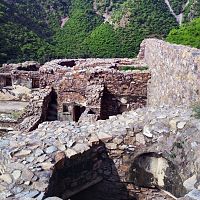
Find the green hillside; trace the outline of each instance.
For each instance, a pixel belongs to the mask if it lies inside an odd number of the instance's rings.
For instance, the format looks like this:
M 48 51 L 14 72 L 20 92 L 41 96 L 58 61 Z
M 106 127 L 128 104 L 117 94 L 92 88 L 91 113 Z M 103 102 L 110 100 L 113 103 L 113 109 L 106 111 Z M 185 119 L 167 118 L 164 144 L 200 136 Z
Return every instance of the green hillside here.
M 166 3 L 162 0 L 69 0 L 0 0 L 0 64 L 7 62 L 18 62 L 26 60 L 36 60 L 43 62 L 55 58 L 61 58 L 65 57 L 69 58 L 90 57 L 133 57 L 138 53 L 139 45 L 145 37 L 152 37 L 165 38 L 171 29 L 178 27 L 178 24 L 175 18 L 171 13 Z M 200 15 L 199 3 L 193 0 L 183 9 L 181 8 L 186 4 L 186 0 L 170 0 L 171 5 L 175 13 L 184 12 L 184 19 L 188 21 L 193 18 Z M 66 23 L 61 27 L 62 20 Z
M 188 45 L 193 47 L 200 48 L 200 18 L 196 18 L 198 19 L 194 19 L 192 22 L 184 24 L 179 28 L 171 30 L 167 38 L 167 41 L 172 43 L 179 44 Z
M 54 1 L 36 0 L 37 1 L 28 0 L 24 0 L 6 1 L 0 0 L 0 63 L 9 62 L 18 62 L 24 60 L 47 60 L 48 58 L 53 56 L 53 50 L 51 46 L 52 37 L 59 28 L 60 27 L 59 23 L 60 17 L 65 15 L 68 11 L 69 6 L 66 6 L 69 4 Z

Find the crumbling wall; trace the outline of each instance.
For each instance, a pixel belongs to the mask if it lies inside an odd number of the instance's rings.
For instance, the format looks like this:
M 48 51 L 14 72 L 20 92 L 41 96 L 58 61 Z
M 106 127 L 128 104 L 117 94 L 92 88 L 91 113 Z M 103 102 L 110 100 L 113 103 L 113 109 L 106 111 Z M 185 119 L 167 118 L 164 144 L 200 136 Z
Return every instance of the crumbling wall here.
M 67 199 L 77 193 L 95 184 L 99 183 L 103 179 L 101 171 L 103 162 L 106 152 L 104 145 L 95 145 L 90 149 L 86 151 L 82 154 L 81 153 L 71 157 L 71 158 L 62 157 L 56 164 L 53 171 L 46 194 L 47 197 L 55 196 L 60 197 Z
M 63 104 L 70 105 L 68 106 L 73 105 L 71 106 L 77 105 L 86 107 L 94 113 L 99 116 L 100 116 L 101 104 L 101 98 L 103 94 L 104 86 L 104 85 L 100 79 L 98 82 L 94 81 L 92 83 L 91 78 L 91 74 L 89 73 L 77 72 L 72 74 L 70 75 L 72 76 L 65 76 L 58 86 L 58 111 L 60 116 L 62 116 L 63 110 Z
M 14 70 L 11 74 L 13 86 L 16 85 L 20 85 L 31 89 L 35 87 L 36 88 L 38 87 L 39 89 L 39 72 L 37 71 L 27 71 Z M 35 82 L 38 82 L 38 84 L 35 84 Z
M 88 108 L 94 113 L 98 115 L 101 119 L 105 119 L 112 115 L 115 115 L 131 109 L 135 109 L 146 105 L 147 93 L 147 83 L 150 78 L 150 75 L 148 71 L 142 71 L 122 72 L 115 69 L 103 68 L 90 68 L 86 70 L 76 69 L 68 69 L 60 66 L 54 69 L 51 67 L 45 67 L 40 70 L 40 83 L 42 88 L 48 86 L 54 87 L 58 95 L 58 112 L 61 120 L 63 117 L 63 105 L 77 104 Z
M 29 104 L 25 109 L 25 110 L 18 120 L 18 124 L 19 123 L 16 127 L 17 130 L 26 131 L 30 131 L 36 129 L 40 123 L 44 122 L 47 118 L 48 108 L 49 103 L 51 99 L 51 94 L 52 90 L 50 89 L 44 89 L 37 92 L 33 93 L 32 97 L 29 102 Z
M 104 85 L 105 88 L 101 104 L 101 115 L 102 115 L 104 119 L 111 115 L 114 115 L 122 113 L 125 111 L 142 107 L 146 105 L 147 95 L 147 83 L 150 78 L 150 75 L 148 71 L 140 72 L 142 71 L 128 72 L 122 72 L 115 70 L 111 70 L 109 71 L 105 71 L 97 73 L 93 73 L 91 76 L 90 81 L 97 82 L 101 80 Z
M 200 50 L 198 49 L 187 47 L 186 46 L 170 44 L 161 40 L 153 39 L 148 39 L 143 41 L 142 45 L 145 62 L 146 62 L 150 70 L 151 74 L 151 81 L 148 86 L 148 102 L 149 106 L 157 106 L 168 105 L 172 106 L 183 105 L 189 106 L 200 100 L 200 84 L 199 86 L 200 78 Z M 139 54 L 142 55 L 142 52 Z
M 77 199 L 98 200 L 103 199 L 112 200 L 131 199 L 135 200 L 135 198 L 127 198 L 131 196 L 126 184 L 121 179 L 126 180 L 125 173 L 119 175 L 118 172 L 122 170 L 116 167 L 115 159 L 113 159 L 122 155 L 117 151 L 123 152 L 119 150 L 108 149 L 103 142 L 100 141 L 95 143 L 90 147 L 84 149 L 86 150 L 82 153 L 79 153 L 68 158 L 67 158 L 63 152 L 58 152 L 55 158 L 57 162 L 54 167 L 52 175 L 49 182 L 48 189 L 46 190 L 45 197 L 57 196 L 63 199 Z M 78 145 L 83 148 L 86 146 L 84 144 Z M 129 169 L 126 165 L 124 169 Z M 109 149 L 111 147 L 108 145 Z M 122 162 L 122 160 L 119 161 Z
M 31 88 L 38 87 L 39 87 L 39 72 L 40 64 L 36 62 L 32 61 L 27 61 L 27 62 L 15 64 L 3 64 L 3 65 L 0 69 L 0 87 L 10 86 L 19 85 L 24 86 L 31 89 Z

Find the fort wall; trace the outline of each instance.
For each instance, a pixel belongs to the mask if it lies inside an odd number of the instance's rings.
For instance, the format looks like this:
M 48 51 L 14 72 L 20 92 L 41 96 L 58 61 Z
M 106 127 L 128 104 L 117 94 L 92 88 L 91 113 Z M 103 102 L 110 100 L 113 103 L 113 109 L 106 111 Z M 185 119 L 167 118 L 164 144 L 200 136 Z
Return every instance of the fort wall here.
M 162 105 L 176 106 L 181 105 L 190 106 L 197 102 L 199 102 L 200 98 L 200 50 L 198 49 L 187 47 L 182 45 L 178 45 L 170 44 L 161 40 L 155 39 L 145 39 L 141 45 L 141 49 L 139 57 L 143 57 L 149 68 L 151 75 L 151 80 L 148 85 L 148 98 L 147 96 L 149 106 L 164 106 Z

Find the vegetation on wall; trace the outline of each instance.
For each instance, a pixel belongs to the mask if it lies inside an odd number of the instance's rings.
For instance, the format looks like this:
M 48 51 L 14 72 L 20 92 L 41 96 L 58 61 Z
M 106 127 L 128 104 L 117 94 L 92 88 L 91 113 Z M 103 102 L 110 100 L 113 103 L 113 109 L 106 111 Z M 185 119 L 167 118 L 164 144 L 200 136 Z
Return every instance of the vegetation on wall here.
M 187 45 L 198 48 L 200 48 L 200 18 L 196 18 L 198 19 L 195 19 L 191 22 L 184 24 L 179 28 L 175 29 L 172 29 L 167 37 L 167 41 L 173 43 Z
M 133 71 L 137 70 L 142 71 L 148 70 L 148 66 L 143 66 L 139 67 L 133 66 L 118 66 L 120 71 Z

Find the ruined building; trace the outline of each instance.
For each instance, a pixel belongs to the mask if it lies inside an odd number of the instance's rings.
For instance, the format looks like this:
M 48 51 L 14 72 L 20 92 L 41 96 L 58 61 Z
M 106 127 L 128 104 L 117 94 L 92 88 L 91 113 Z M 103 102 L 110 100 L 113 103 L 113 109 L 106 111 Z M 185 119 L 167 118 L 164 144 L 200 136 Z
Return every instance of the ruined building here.
M 157 39 L 146 39 L 141 45 L 140 53 L 136 59 L 69 59 L 55 60 L 42 65 L 30 63 L 14 65 L 4 65 L 1 69 L 1 95 L 5 99 L 25 102 L 25 111 L 19 115 L 13 127 L 14 130 L 0 136 L 0 194 L 3 199 L 22 199 L 31 198 L 39 200 L 54 196 L 65 200 L 69 199 L 74 200 L 158 200 L 165 199 L 170 200 L 177 199 L 184 200 L 200 198 L 200 166 L 199 161 L 200 145 L 200 120 L 195 118 L 191 106 L 199 103 L 200 97 L 200 50 L 179 45 L 173 45 Z M 29 88 L 30 95 L 22 92 L 20 96 L 16 96 L 16 87 Z M 0 118 L 2 126 L 7 125 L 4 120 Z

